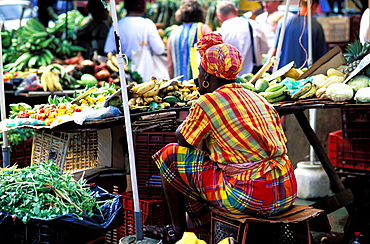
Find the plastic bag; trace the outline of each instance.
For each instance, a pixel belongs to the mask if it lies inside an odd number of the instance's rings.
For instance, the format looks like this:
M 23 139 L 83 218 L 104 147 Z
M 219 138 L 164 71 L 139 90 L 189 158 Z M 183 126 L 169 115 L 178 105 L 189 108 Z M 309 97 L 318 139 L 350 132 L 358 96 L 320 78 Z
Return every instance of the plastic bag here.
M 74 122 L 77 124 L 82 125 L 85 120 L 97 120 L 105 118 L 121 116 L 122 114 L 121 110 L 118 108 L 113 106 L 109 106 L 107 107 L 98 109 L 88 108 L 90 107 L 84 108 L 83 112 L 75 113 L 73 116 Z
M 38 90 L 42 87 L 38 76 L 36 73 L 31 73 L 25 78 L 23 80 L 16 89 L 15 93 L 16 97 L 19 93 L 27 91 L 34 91 Z

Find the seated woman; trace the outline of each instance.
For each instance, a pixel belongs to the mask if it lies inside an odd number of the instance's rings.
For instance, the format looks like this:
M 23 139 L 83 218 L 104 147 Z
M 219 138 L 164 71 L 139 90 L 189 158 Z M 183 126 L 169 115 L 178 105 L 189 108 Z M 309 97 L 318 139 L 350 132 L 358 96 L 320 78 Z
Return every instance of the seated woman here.
M 163 186 L 169 206 L 174 231 L 177 240 L 181 239 L 183 233 L 187 231 L 186 212 L 193 225 L 198 228 L 205 228 L 210 221 L 210 213 L 212 209 L 228 213 L 244 215 L 267 216 L 275 214 L 288 208 L 293 204 L 296 198 L 297 186 L 293 168 L 287 154 L 286 140 L 278 113 L 270 103 L 256 93 L 242 88 L 235 80 L 243 62 L 242 56 L 234 46 L 224 43 L 220 34 L 211 33 L 203 36 L 197 44 L 197 49 L 200 53 L 201 61 L 199 68 L 199 76 L 196 82 L 201 95 L 190 111 L 188 116 L 176 132 L 178 143 L 169 144 L 156 153 L 153 158 L 161 173 L 163 181 Z

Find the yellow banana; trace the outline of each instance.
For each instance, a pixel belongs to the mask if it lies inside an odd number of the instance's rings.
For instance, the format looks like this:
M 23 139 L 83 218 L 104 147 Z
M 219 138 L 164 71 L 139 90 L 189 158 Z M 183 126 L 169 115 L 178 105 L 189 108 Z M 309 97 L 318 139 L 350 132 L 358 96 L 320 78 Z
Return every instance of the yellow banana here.
M 344 81 L 345 77 L 343 76 L 332 75 L 328 77 L 324 82 L 320 84 L 319 88 L 327 88 L 330 84 L 337 83 L 342 83 Z
M 45 71 L 41 74 L 40 79 L 41 85 L 43 90 L 46 91 L 48 90 L 47 82 L 46 77 L 47 71 Z
M 151 77 L 153 78 L 149 81 L 144 83 L 144 85 L 139 88 L 136 92 L 136 94 L 140 96 L 150 90 L 154 88 L 157 82 L 157 79 L 155 77 Z
M 54 89 L 57 90 L 61 91 L 63 90 L 62 86 L 60 82 L 59 74 L 58 73 L 54 71 L 50 71 L 51 73 L 51 75 L 50 75 L 53 82 Z
M 312 84 L 311 82 L 307 82 L 303 87 L 291 96 L 292 99 L 297 99 L 309 91 L 310 91 L 311 87 L 312 89 Z
M 112 61 L 113 60 L 109 60 L 109 58 L 106 63 L 108 67 L 108 68 L 114 72 L 119 72 L 119 68 L 114 65 Z
M 53 77 L 53 73 L 52 75 L 51 71 L 46 71 L 45 76 L 47 86 L 47 90 L 51 91 L 49 92 L 53 92 L 55 91 Z
M 116 55 L 112 55 L 110 61 L 111 59 L 112 64 L 118 68 L 119 67 L 118 60 Z
M 136 100 L 136 105 L 141 105 L 139 106 L 143 105 L 144 101 L 142 97 L 137 97 Z
M 318 88 L 316 84 L 313 83 L 311 89 L 307 92 L 302 95 L 303 96 L 298 97 L 298 99 L 307 99 L 311 98 L 315 96 Z
M 142 95 L 144 98 L 151 97 L 152 97 L 158 94 L 160 85 L 159 83 L 155 83 L 154 87 L 150 90 L 142 94 Z
M 132 97 L 134 98 L 129 99 L 128 104 L 130 106 L 132 106 L 136 104 L 136 97 Z
M 162 97 L 161 97 L 157 95 L 155 95 L 154 97 L 153 95 L 154 102 L 161 103 L 162 101 Z

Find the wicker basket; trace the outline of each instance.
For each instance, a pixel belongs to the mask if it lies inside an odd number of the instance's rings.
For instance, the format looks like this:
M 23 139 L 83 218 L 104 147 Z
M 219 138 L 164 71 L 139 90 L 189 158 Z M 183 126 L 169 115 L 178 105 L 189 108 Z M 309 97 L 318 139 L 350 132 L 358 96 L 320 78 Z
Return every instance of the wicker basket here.
M 37 163 L 51 160 L 58 165 L 59 169 L 64 172 L 68 172 L 82 170 L 97 167 L 98 138 L 97 131 L 93 130 L 74 132 L 61 132 L 53 131 L 35 130 L 32 151 L 31 164 L 39 164 Z

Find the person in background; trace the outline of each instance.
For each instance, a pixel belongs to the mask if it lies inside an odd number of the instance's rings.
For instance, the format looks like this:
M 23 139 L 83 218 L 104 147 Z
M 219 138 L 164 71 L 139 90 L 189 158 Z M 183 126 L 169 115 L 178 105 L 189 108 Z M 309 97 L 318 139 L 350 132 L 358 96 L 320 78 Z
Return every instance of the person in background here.
M 120 36 L 121 52 L 126 55 L 129 60 L 131 59 L 132 55 L 132 51 L 138 50 L 143 41 L 143 33 L 147 33 L 147 38 L 148 44 L 151 50 L 155 53 L 159 55 L 163 54 L 165 50 L 165 46 L 157 30 L 157 28 L 153 21 L 147 18 L 142 17 L 146 10 L 146 0 L 124 0 L 124 7 L 127 11 L 127 15 L 118 21 L 119 34 Z M 107 36 L 104 51 L 106 53 L 112 52 L 113 53 L 117 53 L 114 31 L 113 25 L 111 26 Z
M 167 44 L 168 69 L 170 77 L 171 78 L 184 75 L 180 80 L 188 80 L 196 77 L 196 74 L 194 74 L 191 66 L 191 51 L 194 55 L 194 46 L 203 34 L 212 32 L 212 29 L 207 25 L 203 23 L 205 19 L 205 15 L 202 5 L 196 0 L 183 0 L 175 14 L 177 22 L 182 23 L 178 27 L 171 31 Z
M 37 3 L 37 8 L 38 20 L 46 27 L 48 27 L 49 23 L 52 19 L 49 13 L 49 8 L 53 8 L 51 7 L 58 1 L 56 0 L 38 0 Z
M 281 4 L 281 0 L 275 1 L 263 1 L 262 3 L 264 12 L 258 15 L 255 19 L 255 20 L 260 26 L 261 30 L 265 33 L 267 40 L 269 48 L 269 53 L 267 53 L 267 57 L 269 57 L 274 47 L 275 42 L 275 38 L 278 21 L 284 16 L 284 12 L 278 10 L 278 6 Z
M 82 52 L 83 58 L 91 60 L 95 50 L 100 55 L 105 55 L 104 48 L 109 29 L 110 28 L 107 22 L 109 16 L 109 12 L 106 5 L 104 0 L 104 4 L 101 0 L 89 0 L 87 6 L 88 11 L 91 15 L 92 19 L 83 26 L 77 30 L 76 37 L 74 44 L 85 48 L 87 51 Z
M 190 111 L 189 115 L 175 132 L 178 143 L 170 143 L 152 156 L 159 169 L 162 176 L 162 183 L 170 211 L 175 237 L 179 240 L 187 229 L 186 212 L 195 227 L 205 229 L 210 220 L 210 210 L 217 210 L 226 213 L 245 215 L 269 216 L 285 210 L 293 204 L 296 198 L 297 185 L 292 165 L 287 154 L 286 140 L 279 115 L 272 105 L 257 94 L 242 87 L 235 80 L 241 69 L 243 58 L 240 52 L 233 46 L 223 42 L 221 34 L 211 33 L 203 36 L 196 45 L 200 55 L 199 75 L 195 82 L 201 95 Z
M 314 14 L 320 0 L 312 0 L 310 6 L 307 6 L 307 0 L 300 0 L 299 7 L 299 11 L 297 14 L 289 15 L 287 18 L 285 31 L 282 46 L 278 68 L 280 68 L 294 60 L 297 69 L 298 68 L 308 67 L 308 30 L 307 26 L 308 8 L 310 7 L 312 15 Z M 327 53 L 327 46 L 323 28 L 319 22 L 312 18 L 312 63 L 316 62 L 320 58 Z M 272 52 L 271 56 L 275 56 L 280 37 L 280 33 L 282 28 L 282 21 L 278 25 L 278 29 L 275 38 L 275 46 Z
M 370 8 L 368 8 L 363 12 L 360 23 L 359 38 L 362 44 L 363 44 L 366 42 L 370 42 Z
M 220 1 L 216 7 L 216 15 L 222 26 L 216 31 L 222 35 L 224 42 L 235 46 L 240 51 L 244 58 L 244 60 L 240 74 L 240 75 L 254 72 L 253 71 L 254 65 L 258 66 L 262 65 L 262 59 L 261 55 L 268 52 L 268 43 L 265 35 L 256 22 L 253 20 L 238 16 L 238 10 L 233 2 L 229 1 Z M 253 42 L 254 48 L 252 48 L 252 36 L 253 38 Z M 251 32 L 252 29 L 253 35 Z

